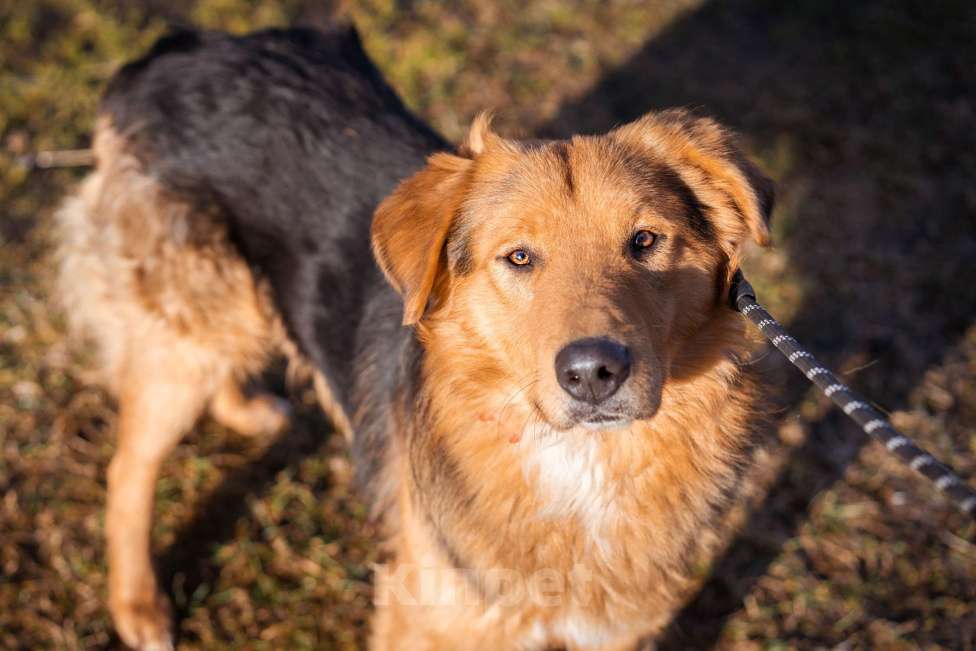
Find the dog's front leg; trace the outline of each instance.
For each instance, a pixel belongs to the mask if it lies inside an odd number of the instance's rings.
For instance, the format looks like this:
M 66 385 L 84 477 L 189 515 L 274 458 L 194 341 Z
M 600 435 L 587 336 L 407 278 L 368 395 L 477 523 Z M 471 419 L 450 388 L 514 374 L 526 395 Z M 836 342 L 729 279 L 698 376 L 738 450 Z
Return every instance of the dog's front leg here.
M 111 462 L 108 473 L 108 500 L 106 517 L 109 569 L 109 607 L 119 635 L 126 644 L 141 651 L 172 650 L 170 609 L 166 597 L 159 591 L 150 556 L 150 538 L 155 486 L 161 464 L 183 435 L 192 425 L 205 405 L 206 394 L 188 378 L 158 379 L 158 369 L 133 375 L 121 393 L 117 451 Z

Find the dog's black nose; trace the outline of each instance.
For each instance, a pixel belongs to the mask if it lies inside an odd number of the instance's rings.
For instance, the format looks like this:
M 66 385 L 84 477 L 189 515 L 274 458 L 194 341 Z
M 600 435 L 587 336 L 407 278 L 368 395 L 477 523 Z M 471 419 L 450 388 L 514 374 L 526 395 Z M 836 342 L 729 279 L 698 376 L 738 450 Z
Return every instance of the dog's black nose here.
M 627 347 L 605 338 L 588 338 L 575 341 L 564 347 L 557 355 L 555 361 L 555 368 L 559 384 L 566 392 L 578 400 L 593 404 L 599 404 L 614 394 L 629 376 L 631 367 L 630 351 Z

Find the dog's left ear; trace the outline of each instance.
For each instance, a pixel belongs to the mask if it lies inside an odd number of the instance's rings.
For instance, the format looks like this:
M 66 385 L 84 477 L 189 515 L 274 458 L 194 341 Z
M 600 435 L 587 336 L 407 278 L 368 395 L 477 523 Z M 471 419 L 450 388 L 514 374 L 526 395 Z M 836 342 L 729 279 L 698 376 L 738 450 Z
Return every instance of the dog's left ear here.
M 744 154 L 736 145 L 734 136 L 712 119 L 694 116 L 685 110 L 673 109 L 648 115 L 615 131 L 615 137 L 632 142 L 637 141 L 657 159 L 673 165 L 698 198 L 711 208 L 710 217 L 719 233 L 721 245 L 729 257 L 730 273 L 737 268 L 743 239 L 750 238 L 763 247 L 771 243 L 769 224 L 774 202 L 774 184 Z
M 451 226 L 458 217 L 472 174 L 475 160 L 488 148 L 497 145 L 503 141 L 490 130 L 490 114 L 482 113 L 474 119 L 466 139 L 459 148 L 458 155 L 437 152 L 429 158 L 425 168 L 399 185 L 379 206 L 374 214 L 371 230 L 372 249 L 379 265 L 388 280 L 404 300 L 403 325 L 416 324 L 426 313 L 438 276 L 447 266 L 445 246 Z
M 404 300 L 403 325 L 413 325 L 424 315 L 438 273 L 444 262 L 444 248 L 449 230 L 462 201 L 472 160 L 445 153 L 437 153 L 430 157 L 425 168 L 399 185 L 379 206 L 374 215 L 371 230 L 372 247 L 376 260 L 390 283 Z

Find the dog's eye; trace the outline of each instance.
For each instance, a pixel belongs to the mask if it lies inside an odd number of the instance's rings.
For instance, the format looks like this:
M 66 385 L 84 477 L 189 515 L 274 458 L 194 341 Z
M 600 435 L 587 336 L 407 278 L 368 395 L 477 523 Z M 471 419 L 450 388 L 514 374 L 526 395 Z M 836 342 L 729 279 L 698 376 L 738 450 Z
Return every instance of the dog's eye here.
M 531 258 L 528 252 L 522 249 L 518 249 L 511 252 L 507 257 L 507 259 L 512 265 L 521 267 L 531 264 Z
M 638 256 L 642 255 L 652 248 L 657 240 L 657 235 L 647 230 L 639 230 L 633 237 L 631 241 L 631 249 L 634 255 Z

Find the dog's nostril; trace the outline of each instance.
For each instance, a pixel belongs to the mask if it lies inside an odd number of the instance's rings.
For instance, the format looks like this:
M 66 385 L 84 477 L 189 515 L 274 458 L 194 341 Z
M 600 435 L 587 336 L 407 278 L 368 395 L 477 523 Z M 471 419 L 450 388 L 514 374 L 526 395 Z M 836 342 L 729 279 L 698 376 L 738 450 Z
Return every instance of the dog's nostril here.
M 557 378 L 562 388 L 576 399 L 594 404 L 598 404 L 613 395 L 629 376 L 631 365 L 629 349 L 622 345 L 605 338 L 587 338 L 570 343 L 557 354 L 555 363 Z

